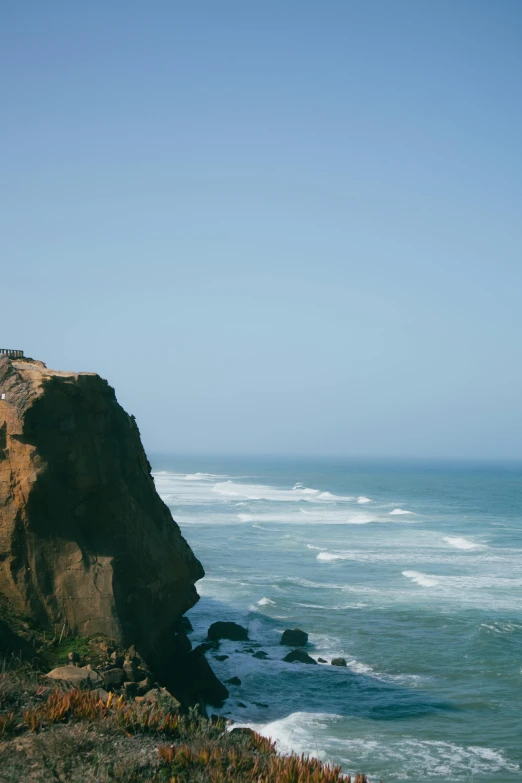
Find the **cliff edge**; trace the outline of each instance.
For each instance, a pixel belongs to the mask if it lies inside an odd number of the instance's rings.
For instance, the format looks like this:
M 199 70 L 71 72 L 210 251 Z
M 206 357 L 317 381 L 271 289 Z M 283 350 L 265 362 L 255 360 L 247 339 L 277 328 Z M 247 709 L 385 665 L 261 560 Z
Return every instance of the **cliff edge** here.
M 160 669 L 166 667 L 179 617 L 199 600 L 194 583 L 205 574 L 155 487 L 136 423 L 117 402 L 114 390 L 97 374 L 52 371 L 39 361 L 0 356 L 0 595 L 14 611 L 42 627 L 65 626 L 67 633 L 85 636 L 101 633 L 125 646 L 133 644 L 143 657 Z

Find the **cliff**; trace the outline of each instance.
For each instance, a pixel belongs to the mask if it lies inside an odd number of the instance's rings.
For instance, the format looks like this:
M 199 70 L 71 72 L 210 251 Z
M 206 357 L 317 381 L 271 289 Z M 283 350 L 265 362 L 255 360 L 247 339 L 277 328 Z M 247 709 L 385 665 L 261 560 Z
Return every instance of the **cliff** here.
M 117 402 L 113 389 L 97 374 L 50 371 L 42 362 L 0 356 L 0 595 L 11 610 L 43 628 L 65 627 L 67 633 L 85 636 L 103 634 L 124 646 L 134 645 L 141 655 L 160 671 L 168 668 L 170 655 L 177 652 L 174 634 L 181 615 L 199 600 L 194 584 L 205 573 L 156 490 L 136 423 Z

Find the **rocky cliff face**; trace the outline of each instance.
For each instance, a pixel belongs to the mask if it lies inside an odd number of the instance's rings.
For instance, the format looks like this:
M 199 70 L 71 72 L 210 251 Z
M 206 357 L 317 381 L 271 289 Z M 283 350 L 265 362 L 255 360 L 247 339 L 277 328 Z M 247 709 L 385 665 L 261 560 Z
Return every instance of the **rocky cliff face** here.
M 50 371 L 42 362 L 0 356 L 0 593 L 13 609 L 42 626 L 65 626 L 67 633 L 86 635 L 102 633 L 125 646 L 132 645 L 160 671 L 164 667 L 172 647 L 177 620 L 199 599 L 194 584 L 205 573 L 156 491 L 135 421 L 118 404 L 113 389 L 97 374 Z

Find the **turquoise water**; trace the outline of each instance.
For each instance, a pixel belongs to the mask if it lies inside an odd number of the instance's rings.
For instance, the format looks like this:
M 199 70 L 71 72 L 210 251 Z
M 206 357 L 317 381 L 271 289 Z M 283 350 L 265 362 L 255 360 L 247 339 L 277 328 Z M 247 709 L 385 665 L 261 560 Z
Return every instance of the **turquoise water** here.
M 221 712 L 276 739 L 281 749 L 308 753 L 342 765 L 346 772 L 364 771 L 372 781 L 484 781 L 502 783 L 522 780 L 522 465 L 446 463 L 199 459 L 193 457 L 153 459 L 156 485 L 207 572 L 198 587 L 202 600 L 189 614 L 195 626 L 194 641 L 201 640 L 213 619 L 231 619 L 248 626 L 255 646 L 224 641 L 219 652 L 230 656 L 223 663 L 210 659 L 220 678 L 241 677 Z M 316 658 L 345 657 L 348 668 L 283 663 L 284 649 L 278 643 L 282 629 L 296 626 L 310 632 L 310 653 Z M 264 649 L 270 659 L 258 660 L 248 650 Z

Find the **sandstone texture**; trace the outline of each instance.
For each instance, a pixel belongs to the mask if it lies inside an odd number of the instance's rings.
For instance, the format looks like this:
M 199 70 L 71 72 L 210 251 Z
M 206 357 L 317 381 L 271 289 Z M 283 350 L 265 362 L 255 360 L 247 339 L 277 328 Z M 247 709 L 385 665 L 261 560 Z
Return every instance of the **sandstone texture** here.
M 10 610 L 0 618 L 0 643 L 11 634 L 6 616 L 13 612 L 41 628 L 64 629 L 65 634 L 87 636 L 101 633 L 123 647 L 134 646 L 161 679 L 178 655 L 180 617 L 199 599 L 194 584 L 205 572 L 181 534 L 167 507 L 157 493 L 135 420 L 117 402 L 114 390 L 98 374 L 50 371 L 42 362 L 0 356 L 0 604 Z

